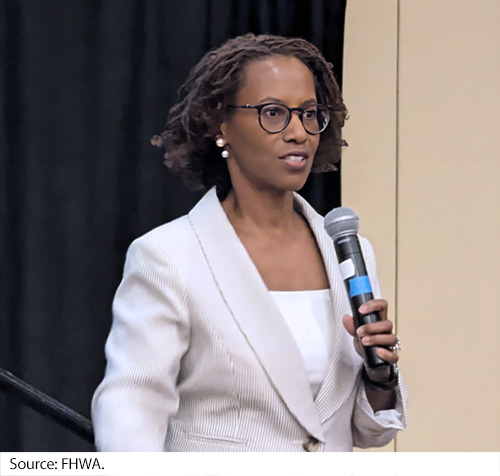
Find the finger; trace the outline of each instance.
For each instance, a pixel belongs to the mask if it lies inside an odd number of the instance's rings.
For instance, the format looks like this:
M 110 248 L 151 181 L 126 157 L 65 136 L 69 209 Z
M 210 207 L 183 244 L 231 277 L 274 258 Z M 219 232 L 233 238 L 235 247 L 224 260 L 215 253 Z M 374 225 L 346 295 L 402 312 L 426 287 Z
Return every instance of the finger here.
M 367 335 L 384 334 L 392 334 L 393 324 L 390 320 L 383 320 L 385 321 L 380 321 L 363 325 L 358 328 L 356 332 L 357 332 L 358 336 L 362 337 Z
M 350 335 L 354 337 L 356 333 L 355 325 L 353 316 L 348 315 L 344 315 L 343 318 L 343 324 L 345 328 Z
M 361 338 L 361 342 L 363 346 L 380 346 L 393 347 L 397 344 L 398 340 L 397 336 L 393 334 L 375 334 L 373 335 L 369 335 Z
M 380 318 L 382 320 L 387 320 L 388 311 L 388 304 L 386 300 L 380 299 L 373 299 L 364 304 L 360 306 L 359 311 L 363 314 L 369 314 L 373 312 L 379 312 Z
M 393 363 L 397 363 L 399 359 L 399 356 L 394 352 L 388 349 L 386 349 L 382 347 L 377 347 L 376 350 L 377 355 L 382 359 L 392 364 Z

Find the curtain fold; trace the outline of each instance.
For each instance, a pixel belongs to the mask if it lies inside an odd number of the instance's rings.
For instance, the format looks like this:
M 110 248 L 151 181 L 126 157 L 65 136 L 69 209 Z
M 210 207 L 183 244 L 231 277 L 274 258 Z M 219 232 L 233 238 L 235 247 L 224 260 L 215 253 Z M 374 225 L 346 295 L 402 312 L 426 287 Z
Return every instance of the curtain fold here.
M 190 191 L 162 165 L 162 153 L 149 145 L 149 137 L 162 130 L 167 112 L 190 68 L 210 49 L 230 37 L 249 32 L 301 36 L 314 42 L 335 65 L 337 77 L 341 78 L 345 0 L 162 0 L 42 0 L 35 2 L 8 0 L 0 2 L 0 365 L 88 417 L 92 393 L 102 377 L 105 364 L 103 350 L 111 320 L 111 301 L 122 274 L 126 249 L 132 240 L 154 227 L 187 213 L 201 195 Z M 0 390 L 0 451 L 93 451 L 93 447 L 49 420 L 18 404 L 13 396 Z M 340 185 L 338 173 L 312 177 L 302 192 L 322 214 L 340 203 Z

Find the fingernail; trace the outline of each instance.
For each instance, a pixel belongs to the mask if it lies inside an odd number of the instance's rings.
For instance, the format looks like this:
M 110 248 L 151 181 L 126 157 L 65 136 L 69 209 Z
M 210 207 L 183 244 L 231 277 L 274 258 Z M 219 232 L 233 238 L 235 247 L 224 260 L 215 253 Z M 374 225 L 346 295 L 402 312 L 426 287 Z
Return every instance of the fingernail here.
M 359 312 L 364 313 L 366 313 L 368 310 L 368 306 L 365 304 L 364 304 L 360 306 L 359 311 Z
M 358 333 L 356 334 L 360 337 L 364 336 L 364 331 L 362 327 L 359 327 L 356 332 Z

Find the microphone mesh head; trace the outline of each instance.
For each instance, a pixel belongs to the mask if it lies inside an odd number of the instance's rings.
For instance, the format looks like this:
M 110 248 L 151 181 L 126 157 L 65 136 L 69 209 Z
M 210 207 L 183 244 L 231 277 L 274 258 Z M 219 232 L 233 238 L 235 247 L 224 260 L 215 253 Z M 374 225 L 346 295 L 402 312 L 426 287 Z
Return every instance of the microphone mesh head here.
M 330 211 L 324 218 L 324 227 L 328 234 L 333 240 L 345 235 L 357 234 L 359 227 L 359 218 L 350 208 L 344 207 L 339 207 Z

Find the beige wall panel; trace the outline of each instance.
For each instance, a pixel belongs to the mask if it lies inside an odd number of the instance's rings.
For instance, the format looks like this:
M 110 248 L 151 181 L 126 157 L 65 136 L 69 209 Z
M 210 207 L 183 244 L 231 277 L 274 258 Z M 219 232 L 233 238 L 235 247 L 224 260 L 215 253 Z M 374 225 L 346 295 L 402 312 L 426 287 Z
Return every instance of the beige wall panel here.
M 388 300 L 391 311 L 391 318 L 394 318 L 395 288 L 395 235 L 396 147 L 395 142 L 396 130 L 397 8 L 397 0 L 348 0 L 346 14 L 343 93 L 350 117 L 344 129 L 344 137 L 350 145 L 343 151 L 342 170 L 342 204 L 351 208 L 360 216 L 360 232 L 371 241 L 377 254 L 378 274 L 384 298 Z M 382 449 L 386 451 L 393 451 L 395 446 L 393 442 Z
M 500 281 L 500 2 L 495 0 L 401 0 L 400 7 L 398 258 L 397 296 L 399 315 L 399 333 L 404 344 L 405 376 L 411 390 L 410 429 L 398 439 L 398 451 L 500 451 L 500 376 L 499 369 L 500 325 L 498 299 Z
M 350 116 L 344 128 L 344 137 L 350 145 L 343 150 L 342 171 L 342 204 L 351 208 L 360 216 L 360 232 L 371 241 L 377 254 L 378 273 L 384 297 L 394 305 L 395 266 L 396 145 L 396 107 L 397 5 L 396 0 L 350 0 L 347 5 L 344 63 L 344 78 L 343 95 Z
M 409 429 L 397 438 L 397 451 L 500 451 L 500 351 L 500 312 L 496 302 L 500 283 L 500 0 L 349 0 L 347 6 L 344 66 L 344 94 L 351 117 L 345 128 L 345 136 L 350 144 L 343 157 L 343 203 L 357 211 L 361 218 L 361 232 L 371 239 L 376 249 L 383 292 L 393 308 L 397 307 L 397 326 L 403 345 L 401 368 L 410 391 Z

